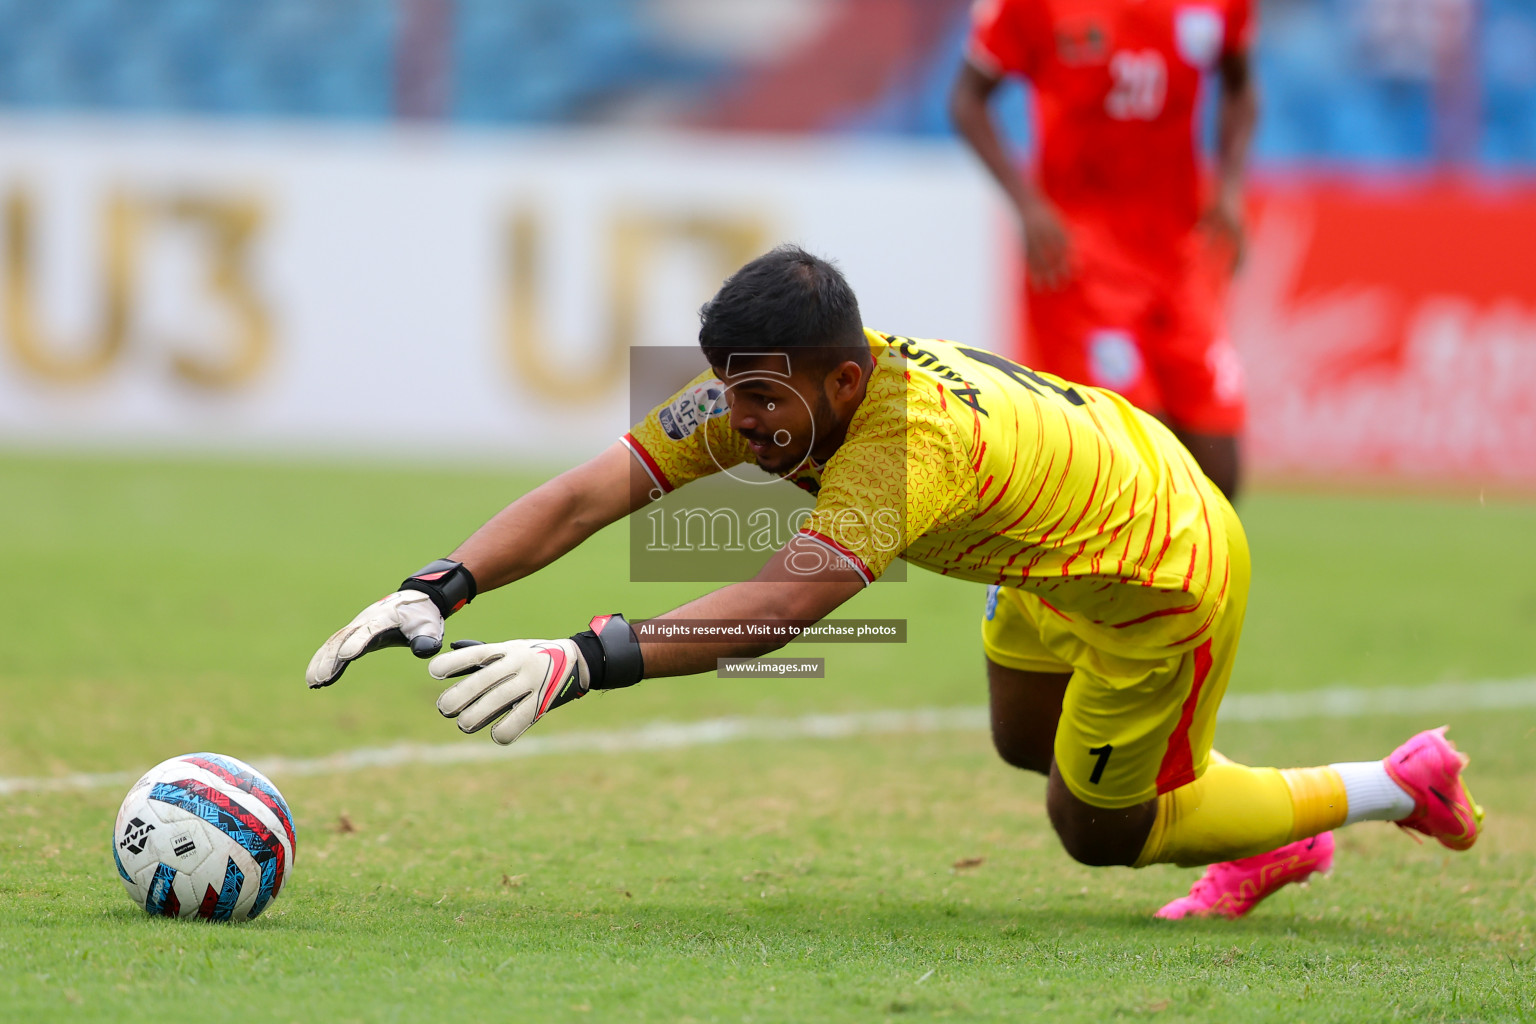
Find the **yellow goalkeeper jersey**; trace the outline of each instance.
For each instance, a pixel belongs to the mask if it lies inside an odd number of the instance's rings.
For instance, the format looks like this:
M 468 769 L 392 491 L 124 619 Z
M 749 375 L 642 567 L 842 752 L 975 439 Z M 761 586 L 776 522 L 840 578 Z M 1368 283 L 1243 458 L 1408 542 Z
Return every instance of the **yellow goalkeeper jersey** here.
M 1069 632 L 1105 651 L 1131 657 L 1162 657 L 1203 643 L 1225 601 L 1230 570 L 1220 494 L 1163 424 L 1111 392 L 1073 384 L 976 348 L 867 331 L 875 368 L 842 444 L 824 465 L 809 460 L 788 478 L 817 498 L 801 532 L 833 549 L 872 583 L 899 557 L 916 566 L 977 582 L 1019 588 L 1039 598 Z M 663 491 L 752 459 L 749 446 L 729 426 L 720 383 L 707 371 L 633 427 L 623 440 Z

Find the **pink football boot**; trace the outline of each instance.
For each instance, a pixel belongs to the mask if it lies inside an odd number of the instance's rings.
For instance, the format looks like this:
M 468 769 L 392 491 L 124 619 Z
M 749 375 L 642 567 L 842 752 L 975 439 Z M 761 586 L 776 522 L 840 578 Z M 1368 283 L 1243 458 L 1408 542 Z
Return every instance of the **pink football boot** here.
M 1414 735 L 1384 760 L 1384 765 L 1389 776 L 1416 800 L 1416 812 L 1397 823 L 1401 828 L 1431 836 L 1450 849 L 1463 851 L 1471 847 L 1478 837 L 1484 812 L 1475 802 L 1460 775 L 1470 759 L 1445 738 L 1446 726 Z
M 1287 884 L 1303 882 L 1316 872 L 1328 873 L 1333 866 L 1334 842 L 1332 832 L 1324 832 L 1316 836 L 1290 843 L 1268 852 L 1237 860 L 1212 864 L 1192 887 L 1190 893 L 1163 906 L 1154 916 L 1160 919 L 1175 920 L 1190 916 L 1217 916 L 1236 919 L 1245 915 L 1264 899 Z

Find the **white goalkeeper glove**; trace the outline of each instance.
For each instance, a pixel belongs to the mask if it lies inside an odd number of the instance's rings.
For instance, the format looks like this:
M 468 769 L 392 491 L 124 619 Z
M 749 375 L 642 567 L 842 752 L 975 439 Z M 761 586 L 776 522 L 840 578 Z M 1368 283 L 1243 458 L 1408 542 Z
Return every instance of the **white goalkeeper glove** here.
M 440 695 L 436 707 L 445 717 L 456 718 L 461 731 L 469 735 L 496 721 L 490 733 L 497 744 L 511 744 L 548 712 L 595 689 L 615 689 L 634 685 L 644 677 L 643 657 L 637 636 L 621 614 L 594 616 L 587 630 L 562 640 L 517 640 L 487 645 L 471 640 L 454 641 L 451 651 L 434 658 L 427 667 L 431 677 L 441 680 L 463 676 Z
M 399 589 L 366 608 L 344 627 L 332 635 L 310 659 L 305 678 L 311 689 L 327 686 L 339 679 L 349 663 L 367 653 L 388 647 L 408 646 L 418 658 L 429 658 L 440 652 L 444 636 L 445 618 L 472 600 L 476 592 L 474 577 L 462 564 L 441 558 L 404 580 Z
M 306 672 L 306 680 L 310 688 L 328 686 L 339 678 L 350 662 L 367 653 L 391 646 L 411 646 L 414 652 L 418 644 L 427 649 L 426 657 L 441 649 L 445 626 L 443 617 L 428 595 L 418 591 L 403 591 L 390 594 L 366 608 L 347 625 L 332 635 L 313 655 Z
M 500 745 L 511 744 L 550 710 L 585 695 L 591 686 L 591 672 L 575 640 L 515 640 L 491 645 L 458 640 L 451 651 L 437 656 L 427 665 L 430 676 L 440 680 L 464 676 L 440 694 L 436 707 L 445 717 L 454 718 L 465 734 L 475 733 L 494 721 L 490 736 Z

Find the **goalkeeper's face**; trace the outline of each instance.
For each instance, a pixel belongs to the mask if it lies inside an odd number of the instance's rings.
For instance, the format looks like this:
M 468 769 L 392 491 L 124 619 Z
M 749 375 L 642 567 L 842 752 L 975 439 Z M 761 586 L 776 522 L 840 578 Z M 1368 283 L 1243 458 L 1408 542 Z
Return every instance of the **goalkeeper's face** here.
M 787 374 L 780 359 L 747 362 L 733 357 L 727 372 L 720 373 L 729 410 L 730 426 L 747 441 L 757 465 L 767 472 L 783 476 L 796 470 L 813 454 L 820 462 L 829 458 L 843 438 L 856 401 L 844 410 L 838 378 L 842 368 L 828 371 L 790 366 Z

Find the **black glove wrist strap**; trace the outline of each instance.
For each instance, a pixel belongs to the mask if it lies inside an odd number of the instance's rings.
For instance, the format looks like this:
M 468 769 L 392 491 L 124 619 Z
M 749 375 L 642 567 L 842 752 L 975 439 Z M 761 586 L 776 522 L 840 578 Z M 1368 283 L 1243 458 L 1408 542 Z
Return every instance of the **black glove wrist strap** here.
M 461 563 L 447 559 L 437 559 L 402 582 L 398 589 L 402 591 L 411 590 L 427 594 L 441 613 L 446 618 L 474 599 L 477 593 L 476 583 L 470 571 Z
M 589 673 L 589 684 L 592 689 L 614 689 L 634 685 L 644 677 L 644 667 L 640 645 L 631 626 L 620 613 L 600 615 L 591 620 L 590 629 L 571 637 L 586 661 Z

